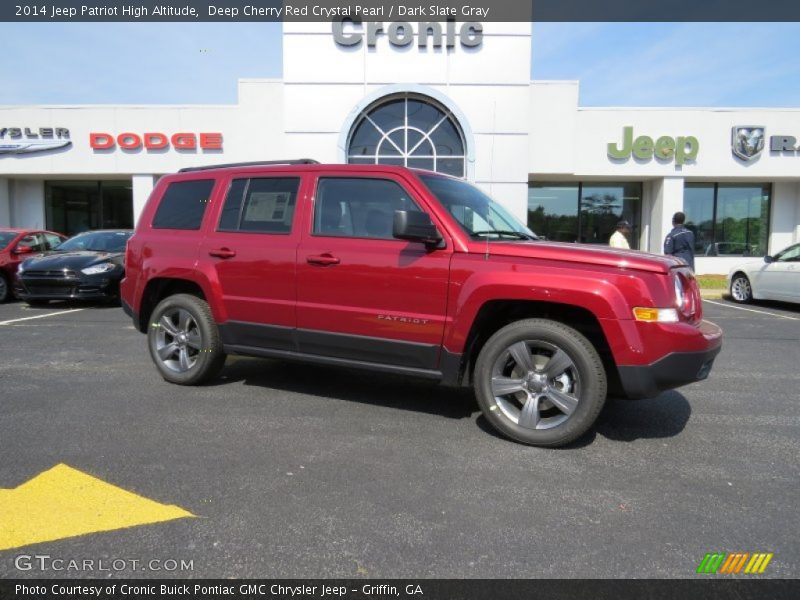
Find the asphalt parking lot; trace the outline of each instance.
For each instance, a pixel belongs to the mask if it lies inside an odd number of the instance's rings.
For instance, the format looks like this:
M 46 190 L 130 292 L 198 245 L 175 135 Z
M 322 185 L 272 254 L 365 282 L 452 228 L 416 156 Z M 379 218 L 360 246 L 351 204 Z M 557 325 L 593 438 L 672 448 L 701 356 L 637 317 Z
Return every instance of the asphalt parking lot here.
M 230 358 L 219 382 L 198 389 L 169 385 L 158 377 L 140 335 L 119 308 L 55 305 L 38 310 L 17 302 L 0 306 L 0 488 L 11 490 L 60 463 L 156 502 L 178 506 L 196 516 L 0 550 L 0 577 L 106 577 L 97 570 L 18 569 L 20 554 L 65 559 L 190 560 L 193 569 L 166 573 L 127 567 L 115 572 L 122 576 L 241 577 L 489 577 L 692 577 L 705 552 L 774 552 L 764 578 L 800 576 L 797 505 L 800 489 L 800 361 L 800 307 L 762 303 L 743 310 L 724 300 L 704 303 L 706 317 L 725 328 L 725 345 L 709 380 L 647 401 L 609 401 L 594 431 L 566 449 L 546 450 L 522 446 L 497 437 L 484 421 L 470 392 L 444 389 L 399 377 L 247 358 Z

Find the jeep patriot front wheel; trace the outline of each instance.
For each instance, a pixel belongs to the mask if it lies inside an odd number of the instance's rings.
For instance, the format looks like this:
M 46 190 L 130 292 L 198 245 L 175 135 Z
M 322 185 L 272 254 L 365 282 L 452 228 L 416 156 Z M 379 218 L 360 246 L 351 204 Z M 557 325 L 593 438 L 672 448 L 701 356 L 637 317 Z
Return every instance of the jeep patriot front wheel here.
M 499 431 L 510 438 L 527 444 L 552 447 L 564 445 L 576 439 L 593 425 L 605 402 L 607 386 L 606 375 L 601 359 L 592 344 L 579 332 L 561 323 L 542 319 L 527 319 L 510 324 L 496 332 L 482 348 L 475 369 L 474 385 L 479 404 L 487 420 Z

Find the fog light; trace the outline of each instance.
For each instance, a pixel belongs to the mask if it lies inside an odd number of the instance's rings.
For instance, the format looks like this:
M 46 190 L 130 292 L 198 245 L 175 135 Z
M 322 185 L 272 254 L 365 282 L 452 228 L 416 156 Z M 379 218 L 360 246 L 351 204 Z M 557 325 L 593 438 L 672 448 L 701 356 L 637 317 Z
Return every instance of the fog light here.
M 696 375 L 697 380 L 702 380 L 707 378 L 709 374 L 713 364 L 713 360 L 712 360 L 703 364 L 703 365 Z

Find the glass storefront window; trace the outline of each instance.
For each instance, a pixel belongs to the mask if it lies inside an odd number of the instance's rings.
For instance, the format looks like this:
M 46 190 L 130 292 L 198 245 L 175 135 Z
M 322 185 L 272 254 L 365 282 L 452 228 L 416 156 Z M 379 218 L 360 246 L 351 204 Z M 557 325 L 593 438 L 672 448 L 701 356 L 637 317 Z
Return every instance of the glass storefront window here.
M 528 199 L 528 225 L 534 232 L 551 240 L 600 244 L 607 244 L 619 220 L 628 220 L 633 228 L 629 238 L 630 247 L 638 249 L 641 217 L 642 187 L 641 182 L 607 183 L 553 183 L 537 182 L 530 185 Z
M 686 227 L 695 234 L 695 255 L 703 255 L 708 247 L 714 242 L 714 206 L 715 184 L 686 184 L 684 188 L 684 206 L 683 211 L 686 215 Z
M 708 256 L 763 256 L 767 253 L 769 228 L 770 188 L 769 184 L 736 184 L 686 183 L 684 194 L 684 211 L 687 216 L 687 226 L 695 232 L 696 242 L 696 254 Z
M 641 183 L 632 183 L 606 184 L 583 184 L 581 195 L 579 240 L 583 243 L 602 244 L 608 244 L 609 239 L 616 229 L 616 224 L 621 220 L 625 220 L 631 223 L 632 229 L 628 241 L 631 248 L 638 249 L 638 240 L 640 231 L 642 188 Z
M 528 197 L 528 227 L 537 234 L 554 241 L 575 242 L 578 238 L 578 208 L 579 186 L 575 184 L 534 184 L 529 188 Z
M 130 181 L 49 181 L 45 183 L 46 228 L 71 236 L 80 232 L 99 229 L 133 228 L 133 212 L 132 187 Z
M 770 190 L 768 185 L 728 185 L 719 184 L 717 192 L 717 206 L 715 224 L 715 240 L 717 255 L 728 254 L 751 256 L 764 256 L 767 252 Z
M 540 235 L 557 242 L 578 242 L 578 186 L 572 183 L 543 183 L 532 185 L 528 190 L 528 228 Z

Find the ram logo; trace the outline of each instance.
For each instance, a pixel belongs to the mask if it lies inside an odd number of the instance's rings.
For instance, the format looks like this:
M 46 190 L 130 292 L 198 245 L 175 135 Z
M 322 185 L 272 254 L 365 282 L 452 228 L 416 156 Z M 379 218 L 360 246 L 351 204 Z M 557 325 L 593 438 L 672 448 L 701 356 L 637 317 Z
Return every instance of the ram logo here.
M 734 155 L 746 161 L 752 160 L 758 156 L 764 148 L 765 142 L 765 127 L 761 126 L 734 126 L 732 132 L 732 151 Z

